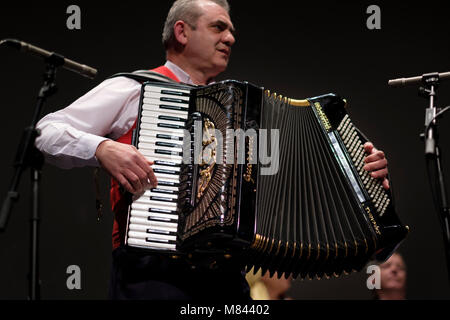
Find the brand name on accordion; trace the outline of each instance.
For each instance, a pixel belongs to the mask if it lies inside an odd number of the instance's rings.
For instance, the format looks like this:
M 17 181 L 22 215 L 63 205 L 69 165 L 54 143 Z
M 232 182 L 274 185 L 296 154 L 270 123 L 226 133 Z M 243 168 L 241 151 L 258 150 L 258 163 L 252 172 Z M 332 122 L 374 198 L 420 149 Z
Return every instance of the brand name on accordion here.
M 373 216 L 369 207 L 365 207 L 365 209 L 368 214 L 370 220 L 374 228 L 376 233 L 379 235 L 381 235 L 380 229 Z
M 331 129 L 331 125 L 328 118 L 322 109 L 322 108 L 320 104 L 321 103 L 315 102 L 314 105 L 315 108 L 324 128 L 328 131 Z

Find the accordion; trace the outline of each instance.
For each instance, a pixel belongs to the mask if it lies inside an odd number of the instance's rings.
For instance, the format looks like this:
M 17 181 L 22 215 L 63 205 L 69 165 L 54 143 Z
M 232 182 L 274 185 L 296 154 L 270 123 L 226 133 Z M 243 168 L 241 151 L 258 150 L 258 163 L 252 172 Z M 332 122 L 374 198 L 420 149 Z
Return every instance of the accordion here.
M 234 259 L 246 267 L 286 276 L 303 277 L 328 277 L 361 270 L 372 258 L 383 262 L 407 235 L 408 227 L 403 225 L 396 214 L 390 192 L 384 189 L 380 180 L 372 178 L 363 168 L 365 153 L 363 146 L 366 140 L 353 124 L 346 111 L 346 101 L 338 96 L 331 94 L 300 100 L 286 98 L 246 82 L 229 80 L 205 86 L 195 87 L 179 84 L 150 81 L 143 84 L 137 125 L 132 142 L 140 152 L 154 162 L 153 170 L 158 180 L 158 186 L 133 199 L 129 207 L 125 244 L 129 247 L 141 248 L 177 257 L 201 255 L 215 258 Z

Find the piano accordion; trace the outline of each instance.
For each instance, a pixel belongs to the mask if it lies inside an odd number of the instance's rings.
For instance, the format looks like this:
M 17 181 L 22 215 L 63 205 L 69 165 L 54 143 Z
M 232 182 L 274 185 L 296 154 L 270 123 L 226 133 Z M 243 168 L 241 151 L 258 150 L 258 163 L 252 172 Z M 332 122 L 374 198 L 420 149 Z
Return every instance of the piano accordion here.
M 383 188 L 380 180 L 372 178 L 363 168 L 365 153 L 363 146 L 366 140 L 353 124 L 346 111 L 346 100 L 331 94 L 300 100 L 286 98 L 246 82 L 228 80 L 207 86 L 195 87 L 172 83 L 150 82 L 143 83 L 138 121 L 133 140 L 138 150 L 154 162 L 153 169 L 158 181 L 158 186 L 133 199 L 129 207 L 125 245 L 135 248 L 142 248 L 176 257 L 196 255 L 235 260 L 250 269 L 296 277 L 328 277 L 361 270 L 372 258 L 383 262 L 407 235 L 408 227 L 403 225 L 396 214 L 390 193 Z

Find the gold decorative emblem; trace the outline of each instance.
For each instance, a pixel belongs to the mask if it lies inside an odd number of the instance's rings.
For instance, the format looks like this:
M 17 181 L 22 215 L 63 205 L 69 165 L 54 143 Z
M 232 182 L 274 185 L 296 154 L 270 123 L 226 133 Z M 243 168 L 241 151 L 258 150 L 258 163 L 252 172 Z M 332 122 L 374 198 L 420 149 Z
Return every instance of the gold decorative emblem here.
M 202 143 L 203 147 L 202 154 L 202 158 L 200 166 L 200 176 L 198 184 L 197 197 L 199 199 L 202 197 L 211 180 L 212 176 L 212 172 L 216 163 L 216 156 L 217 140 L 215 136 L 215 124 L 206 117 L 204 121 L 203 135 L 203 139 Z
M 253 151 L 254 145 L 254 138 L 255 137 L 251 136 L 247 138 L 249 139 L 248 143 L 248 153 L 247 162 L 246 171 L 244 174 L 244 179 L 245 181 L 254 183 L 254 181 L 252 178 L 252 163 L 254 159 Z

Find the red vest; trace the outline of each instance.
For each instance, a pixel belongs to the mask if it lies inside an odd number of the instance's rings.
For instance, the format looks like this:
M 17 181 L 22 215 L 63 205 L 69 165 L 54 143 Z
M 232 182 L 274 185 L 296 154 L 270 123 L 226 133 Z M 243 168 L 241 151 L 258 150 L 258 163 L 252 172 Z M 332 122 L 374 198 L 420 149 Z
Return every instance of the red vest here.
M 113 249 L 118 247 L 124 243 L 125 237 L 127 220 L 128 210 L 128 201 L 119 190 L 119 185 L 117 181 L 112 178 L 111 183 L 110 197 L 111 207 L 114 214 L 114 220 L 112 236 L 112 243 Z M 166 76 L 179 83 L 179 80 L 169 69 L 164 66 L 161 66 L 157 68 L 152 70 L 150 70 Z M 136 120 L 131 129 L 124 135 L 115 141 L 123 143 L 131 144 L 132 140 L 132 133 L 136 126 Z

